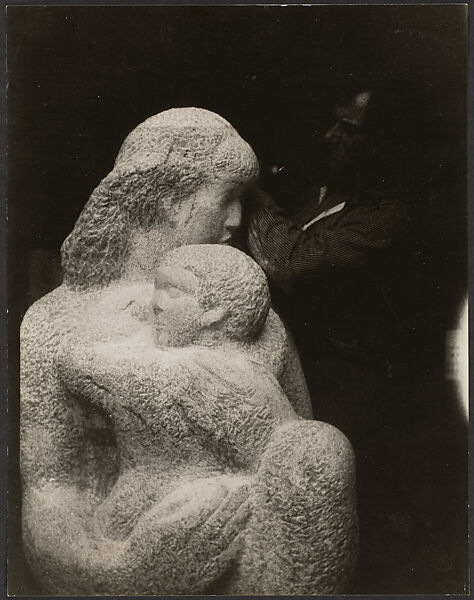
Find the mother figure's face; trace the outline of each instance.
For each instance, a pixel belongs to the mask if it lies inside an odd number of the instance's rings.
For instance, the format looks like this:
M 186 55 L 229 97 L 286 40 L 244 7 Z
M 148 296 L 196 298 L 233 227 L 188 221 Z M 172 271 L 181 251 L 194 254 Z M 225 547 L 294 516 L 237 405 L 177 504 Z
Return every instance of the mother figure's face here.
M 236 235 L 241 225 L 242 213 L 242 200 L 245 189 L 249 183 L 230 177 L 208 181 L 196 186 L 196 190 L 189 192 L 182 196 L 176 211 L 171 215 L 169 223 L 152 225 L 145 228 L 138 226 L 132 230 L 124 272 L 126 277 L 150 279 L 154 274 L 164 253 L 179 246 L 194 244 L 225 244 L 232 245 L 236 240 Z
M 252 149 L 225 119 L 209 111 L 192 107 L 170 109 L 149 118 L 135 128 L 123 142 L 112 171 L 94 191 L 70 235 L 63 244 L 62 259 L 65 283 L 73 286 L 84 287 L 107 284 L 120 278 L 140 280 L 149 280 L 153 277 L 161 256 L 175 247 L 192 244 L 231 244 L 241 224 L 241 200 L 245 187 L 255 181 L 258 175 L 258 161 Z
M 229 181 L 209 183 L 201 187 L 184 203 L 178 215 L 177 229 L 180 233 L 180 244 L 231 244 L 241 224 L 242 212 L 242 199 L 244 186 L 241 182 Z

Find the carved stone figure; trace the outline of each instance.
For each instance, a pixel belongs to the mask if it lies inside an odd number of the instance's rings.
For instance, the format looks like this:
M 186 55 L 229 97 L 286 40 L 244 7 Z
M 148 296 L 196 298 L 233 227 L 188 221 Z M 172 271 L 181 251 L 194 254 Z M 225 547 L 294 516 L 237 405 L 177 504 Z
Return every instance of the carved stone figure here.
M 356 538 L 353 455 L 349 443 L 337 429 L 311 420 L 307 392 L 298 359 L 279 317 L 270 309 L 267 283 L 262 271 L 250 258 L 226 244 L 240 224 L 240 192 L 258 174 L 254 153 L 223 118 L 200 109 L 172 109 L 147 120 L 126 138 L 113 170 L 98 186 L 63 246 L 64 284 L 30 307 L 22 325 L 21 465 L 23 488 L 23 533 L 25 554 L 43 592 L 51 594 L 190 594 L 195 593 L 264 594 L 337 593 L 344 590 L 354 567 Z

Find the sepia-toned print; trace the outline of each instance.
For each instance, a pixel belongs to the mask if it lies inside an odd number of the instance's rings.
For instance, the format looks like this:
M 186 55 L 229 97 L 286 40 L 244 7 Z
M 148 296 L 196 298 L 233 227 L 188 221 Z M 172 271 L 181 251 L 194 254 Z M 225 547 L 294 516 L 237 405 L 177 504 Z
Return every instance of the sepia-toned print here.
M 221 6 L 10 6 L 7 10 L 9 314 L 9 467 L 8 594 L 56 596 L 465 594 L 469 591 L 468 553 L 467 182 L 467 122 L 466 5 L 395 5 Z

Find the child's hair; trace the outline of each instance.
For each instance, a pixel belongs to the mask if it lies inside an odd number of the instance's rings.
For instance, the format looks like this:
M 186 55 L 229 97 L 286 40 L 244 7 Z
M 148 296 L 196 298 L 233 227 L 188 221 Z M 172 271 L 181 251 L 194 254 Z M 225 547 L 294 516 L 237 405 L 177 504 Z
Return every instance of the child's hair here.
M 160 266 L 167 267 L 178 266 L 192 272 L 199 279 L 199 303 L 205 309 L 211 309 L 217 306 L 225 307 L 227 314 L 225 325 L 226 334 L 233 339 L 252 339 L 258 335 L 266 320 L 270 306 L 270 296 L 266 276 L 258 264 L 243 252 L 229 246 L 212 244 L 182 246 L 173 250 L 165 256 Z

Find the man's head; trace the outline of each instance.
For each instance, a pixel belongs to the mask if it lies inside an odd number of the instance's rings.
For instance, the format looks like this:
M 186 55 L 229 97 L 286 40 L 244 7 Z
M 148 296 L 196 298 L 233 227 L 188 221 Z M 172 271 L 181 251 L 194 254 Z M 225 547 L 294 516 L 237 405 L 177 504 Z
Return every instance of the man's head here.
M 241 340 L 250 340 L 257 336 L 264 324 L 269 311 L 270 301 L 268 286 L 265 275 L 258 265 L 248 256 L 236 249 L 221 245 L 191 245 L 178 248 L 165 255 L 156 273 L 154 294 L 152 302 L 155 341 L 161 346 L 182 346 L 207 336 Z
M 335 120 L 325 134 L 324 139 L 327 149 L 327 161 L 330 172 L 335 175 L 360 165 L 368 158 L 368 134 L 367 119 L 369 106 L 372 101 L 372 94 L 371 90 L 365 90 L 351 97 L 344 102 L 336 106 L 333 116 Z
M 147 278 L 154 272 L 161 256 L 168 250 L 182 244 L 199 243 L 229 243 L 240 224 L 240 199 L 244 186 L 258 176 L 258 162 L 251 148 L 225 119 L 207 110 L 194 108 L 179 108 L 166 111 L 149 118 L 132 131 L 123 143 L 112 171 L 95 190 L 79 218 L 73 231 L 63 244 L 62 257 L 66 283 L 80 287 L 102 285 L 126 272 L 130 277 Z

